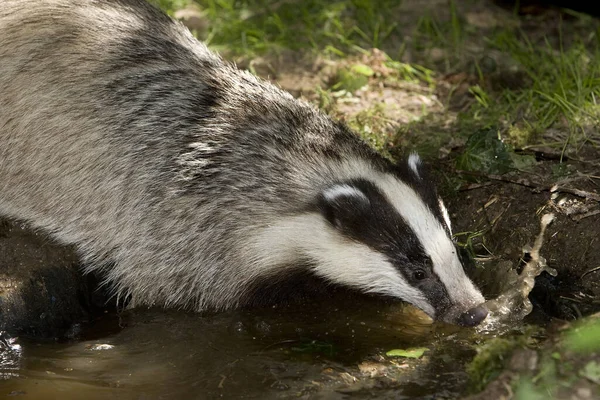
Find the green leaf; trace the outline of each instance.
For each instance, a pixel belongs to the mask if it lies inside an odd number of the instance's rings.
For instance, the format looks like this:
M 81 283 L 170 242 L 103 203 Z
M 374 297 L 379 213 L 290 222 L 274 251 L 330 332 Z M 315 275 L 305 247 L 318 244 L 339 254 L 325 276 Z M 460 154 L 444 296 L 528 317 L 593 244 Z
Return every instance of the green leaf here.
M 336 84 L 331 89 L 338 90 L 344 90 L 348 92 L 353 92 L 359 89 L 368 84 L 369 78 L 362 74 L 357 73 L 352 70 L 342 69 L 338 71 Z
M 457 159 L 457 168 L 462 170 L 471 171 L 476 171 L 489 174 L 504 174 L 514 167 L 510 149 L 498 137 L 497 129 L 485 129 L 475 133 L 468 139 L 464 153 Z
M 369 77 L 373 76 L 375 74 L 374 73 L 373 69 L 366 65 L 362 64 L 356 64 L 352 66 L 351 71 L 357 74 L 363 75 Z
M 418 348 L 398 349 L 394 349 L 386 352 L 386 356 L 393 357 L 418 358 L 420 358 L 424 353 L 430 349 L 423 347 L 416 347 Z
M 514 168 L 520 170 L 525 170 L 538 163 L 534 155 L 521 155 L 511 152 L 510 155 Z

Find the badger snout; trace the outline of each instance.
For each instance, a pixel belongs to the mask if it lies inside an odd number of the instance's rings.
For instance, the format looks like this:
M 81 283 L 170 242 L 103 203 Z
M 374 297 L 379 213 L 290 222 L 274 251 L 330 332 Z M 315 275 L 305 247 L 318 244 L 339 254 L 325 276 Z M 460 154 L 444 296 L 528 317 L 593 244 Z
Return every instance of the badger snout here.
M 465 311 L 466 307 L 456 306 L 452 307 L 438 317 L 441 320 L 447 323 L 458 325 L 465 327 L 473 327 L 479 325 L 488 316 L 489 311 L 482 303 Z
M 483 305 L 479 305 L 465 312 L 458 317 L 457 323 L 462 326 L 469 327 L 473 327 L 478 325 L 486 318 L 488 314 L 488 310 Z

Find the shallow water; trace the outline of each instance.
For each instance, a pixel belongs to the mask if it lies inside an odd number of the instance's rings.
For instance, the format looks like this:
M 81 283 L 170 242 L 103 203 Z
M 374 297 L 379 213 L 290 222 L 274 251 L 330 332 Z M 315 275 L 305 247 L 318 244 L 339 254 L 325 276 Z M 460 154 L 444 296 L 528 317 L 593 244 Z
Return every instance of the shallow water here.
M 368 300 L 353 302 L 332 299 L 330 303 L 249 311 L 240 311 L 209 316 L 159 310 L 134 310 L 115 315 L 106 315 L 84 330 L 81 339 L 63 343 L 31 341 L 20 338 L 15 343 L 4 346 L 1 372 L 5 379 L 0 382 L 0 395 L 34 399 L 82 399 L 239 398 L 334 398 L 434 398 L 453 398 L 464 389 L 466 376 L 461 367 L 473 357 L 474 331 L 439 325 L 430 325 L 422 315 L 411 308 Z M 418 360 L 392 358 L 384 355 L 389 349 L 423 346 L 430 349 Z

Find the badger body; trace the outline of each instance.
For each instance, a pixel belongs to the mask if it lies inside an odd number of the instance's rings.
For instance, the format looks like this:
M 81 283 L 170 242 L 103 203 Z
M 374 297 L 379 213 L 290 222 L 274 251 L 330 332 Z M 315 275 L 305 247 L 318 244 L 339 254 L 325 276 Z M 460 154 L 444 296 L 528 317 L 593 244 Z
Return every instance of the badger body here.
M 329 284 L 408 301 L 437 319 L 473 326 L 485 318 L 484 299 L 465 274 L 451 238 L 449 217 L 416 154 L 396 165 L 381 157 L 344 126 L 278 88 L 224 62 L 197 40 L 182 26 L 142 0 L 3 0 L 0 10 L 0 214 L 25 221 L 78 248 L 88 269 L 101 272 L 119 297 L 131 298 L 132 304 L 187 308 L 199 311 L 228 309 L 253 302 L 254 289 L 263 282 L 276 292 L 279 279 L 299 271 Z

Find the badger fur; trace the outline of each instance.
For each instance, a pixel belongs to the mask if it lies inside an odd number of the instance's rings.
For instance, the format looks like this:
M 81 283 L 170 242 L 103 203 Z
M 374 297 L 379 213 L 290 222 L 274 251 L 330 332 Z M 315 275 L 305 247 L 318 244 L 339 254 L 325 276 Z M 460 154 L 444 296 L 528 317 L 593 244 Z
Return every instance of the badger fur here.
M 415 154 L 396 166 L 380 156 L 344 126 L 278 88 L 224 62 L 195 39 L 183 26 L 141 0 L 3 0 L 0 9 L 0 215 L 24 220 L 77 247 L 89 270 L 101 271 L 119 296 L 130 298 L 132 304 L 187 308 L 200 311 L 229 309 L 253 302 L 252 294 L 258 283 L 269 283 L 274 291 L 280 277 L 300 271 L 328 283 L 410 302 L 435 318 L 473 326 L 486 317 L 482 296 L 465 274 L 452 241 L 448 214 Z

